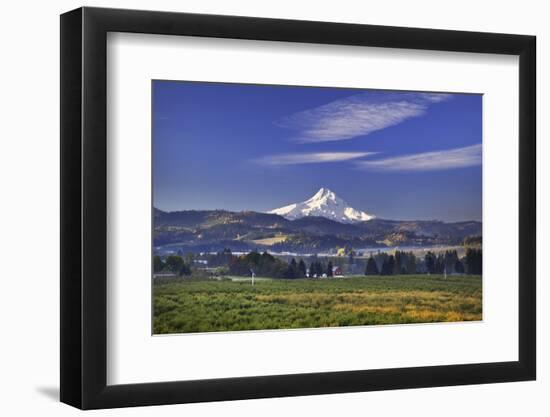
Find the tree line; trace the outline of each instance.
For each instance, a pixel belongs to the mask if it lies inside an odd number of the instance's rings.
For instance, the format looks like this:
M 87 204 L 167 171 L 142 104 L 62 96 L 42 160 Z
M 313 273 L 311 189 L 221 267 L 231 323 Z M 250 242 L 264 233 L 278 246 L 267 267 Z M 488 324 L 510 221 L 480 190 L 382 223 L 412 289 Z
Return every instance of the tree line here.
M 177 255 L 169 255 L 164 261 L 160 256 L 156 255 L 153 259 L 153 269 L 155 273 L 162 272 L 170 272 L 180 276 L 188 276 L 192 274 L 190 263 L 186 263 L 182 257 Z
M 382 252 L 371 254 L 364 264 L 364 269 L 353 273 L 360 273 L 364 270 L 364 275 L 388 275 L 421 274 L 425 273 L 432 274 L 454 273 L 480 275 L 482 271 L 482 249 L 467 248 L 464 258 L 459 258 L 456 250 L 450 250 L 437 254 L 429 251 L 422 257 L 418 257 L 412 252 L 396 251 L 393 255 Z M 203 256 L 211 268 L 220 268 L 224 274 L 243 276 L 255 275 L 276 278 L 293 279 L 311 277 L 333 277 L 333 261 L 323 262 L 315 256 L 310 258 L 309 269 L 304 259 L 297 260 L 293 258 L 288 262 L 265 252 L 261 253 L 253 251 L 243 255 L 234 255 L 228 248 L 214 254 Z M 164 259 L 158 255 L 153 257 L 153 269 L 155 273 L 167 271 L 179 276 L 188 276 L 192 274 L 194 258 L 194 254 L 189 254 L 184 257 L 177 255 L 170 255 Z M 347 261 L 347 272 L 356 271 L 356 260 L 351 253 Z
M 228 273 L 234 275 L 250 275 L 253 273 L 259 276 L 264 276 L 276 278 L 293 279 L 311 277 L 315 275 L 319 277 L 323 275 L 332 276 L 332 263 L 329 261 L 326 265 L 318 260 L 312 261 L 309 267 L 309 275 L 308 269 L 304 260 L 292 258 L 288 263 L 266 252 L 260 253 L 254 251 L 245 255 L 237 256 L 230 255 L 230 251 L 226 250 L 216 255 L 228 261 Z
M 386 253 L 380 253 L 374 256 L 371 254 L 367 261 L 365 271 L 365 275 L 396 275 L 421 273 L 438 274 L 449 273 L 480 275 L 482 272 L 482 253 L 481 249 L 467 248 L 465 256 L 460 260 L 456 250 L 449 250 L 439 254 L 428 251 L 423 258 L 416 257 L 413 252 L 396 251 L 394 255 L 390 255 Z

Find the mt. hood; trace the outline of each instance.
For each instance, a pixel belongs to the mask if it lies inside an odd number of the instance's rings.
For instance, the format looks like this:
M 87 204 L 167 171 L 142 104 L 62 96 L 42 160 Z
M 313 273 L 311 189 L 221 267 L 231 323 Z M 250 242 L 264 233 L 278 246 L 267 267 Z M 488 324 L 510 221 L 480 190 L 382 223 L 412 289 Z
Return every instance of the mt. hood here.
M 268 211 L 269 214 L 276 214 L 284 217 L 290 220 L 293 220 L 309 216 L 317 216 L 326 218 L 343 223 L 352 223 L 372 220 L 375 216 L 351 207 L 342 199 L 333 192 L 327 188 L 321 188 L 316 194 L 306 201 L 289 205 Z

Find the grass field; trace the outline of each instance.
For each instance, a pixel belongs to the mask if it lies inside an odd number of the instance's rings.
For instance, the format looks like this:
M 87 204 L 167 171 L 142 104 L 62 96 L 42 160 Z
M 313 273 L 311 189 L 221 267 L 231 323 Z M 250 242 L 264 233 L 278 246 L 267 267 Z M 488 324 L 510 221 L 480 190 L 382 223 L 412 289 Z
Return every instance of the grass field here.
M 286 241 L 287 237 L 288 236 L 281 235 L 283 236 L 278 236 L 267 238 L 252 240 L 250 241 L 256 244 L 269 246 Z
M 279 280 L 258 279 L 253 287 L 248 280 L 233 281 L 225 280 L 159 282 L 154 284 L 154 307 L 153 330 L 155 334 L 247 330 L 304 328 L 411 323 L 473 321 L 482 319 L 482 280 L 480 276 L 443 277 L 436 275 L 404 275 L 400 276 L 377 276 L 314 280 L 305 279 Z

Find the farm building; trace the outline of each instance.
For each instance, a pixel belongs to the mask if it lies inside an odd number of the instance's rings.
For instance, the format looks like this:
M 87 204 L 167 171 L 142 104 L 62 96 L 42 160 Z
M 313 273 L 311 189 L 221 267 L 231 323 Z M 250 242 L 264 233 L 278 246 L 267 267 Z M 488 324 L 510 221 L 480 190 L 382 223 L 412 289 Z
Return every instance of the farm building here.
M 338 266 L 334 266 L 332 269 L 332 272 L 333 276 L 343 276 L 343 272 L 342 268 Z

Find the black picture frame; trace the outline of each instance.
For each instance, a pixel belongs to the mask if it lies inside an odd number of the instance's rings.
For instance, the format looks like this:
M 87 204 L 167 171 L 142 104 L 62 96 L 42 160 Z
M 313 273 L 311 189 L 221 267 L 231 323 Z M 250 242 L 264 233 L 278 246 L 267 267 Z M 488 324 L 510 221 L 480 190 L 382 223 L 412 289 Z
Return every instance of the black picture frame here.
M 535 266 L 536 232 L 536 38 L 531 36 L 303 21 L 83 7 L 61 15 L 61 358 L 61 401 L 82 409 L 89 409 L 321 394 L 534 380 L 536 376 L 536 270 Z M 519 59 L 519 294 L 519 361 L 506 362 L 282 375 L 119 385 L 107 386 L 107 315 L 106 308 L 107 180 L 106 42 L 108 32 L 120 32 L 328 44 L 517 55 Z

